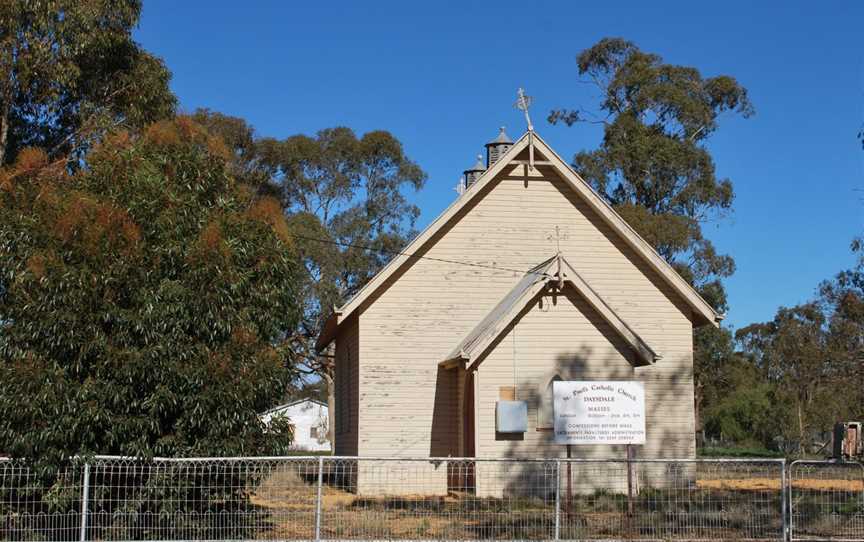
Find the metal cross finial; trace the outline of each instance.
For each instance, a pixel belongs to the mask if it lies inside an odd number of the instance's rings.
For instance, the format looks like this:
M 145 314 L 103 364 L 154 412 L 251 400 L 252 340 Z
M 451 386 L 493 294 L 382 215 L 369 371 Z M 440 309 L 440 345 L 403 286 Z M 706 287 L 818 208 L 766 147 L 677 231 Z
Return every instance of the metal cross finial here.
M 524 89 L 520 87 L 517 92 L 517 100 L 515 104 L 516 108 L 524 112 L 529 132 L 533 132 L 533 127 L 528 110 L 533 101 L 533 98 L 525 94 Z

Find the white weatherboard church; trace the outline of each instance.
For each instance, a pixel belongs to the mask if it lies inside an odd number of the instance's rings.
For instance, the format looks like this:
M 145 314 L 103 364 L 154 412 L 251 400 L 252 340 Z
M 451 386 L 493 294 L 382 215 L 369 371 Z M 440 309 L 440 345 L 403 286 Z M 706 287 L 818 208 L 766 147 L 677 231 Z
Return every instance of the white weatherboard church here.
M 331 445 L 328 438 L 328 408 L 326 404 L 313 399 L 301 399 L 275 407 L 261 414 L 260 419 L 265 425 L 269 426 L 272 420 L 278 417 L 286 418 L 294 428 L 294 439 L 292 443 L 292 448 L 297 450 L 314 451 L 331 451 Z
M 530 128 L 513 143 L 503 132 L 487 146 L 486 160 L 465 172 L 465 188 L 458 198 L 356 295 L 331 315 L 317 343 L 322 350 L 335 342 L 336 372 L 335 454 L 346 456 L 458 457 L 498 458 L 565 457 L 565 447 L 554 440 L 551 390 L 555 381 L 638 381 L 644 386 L 645 442 L 634 450 L 637 458 L 686 458 L 695 456 L 693 360 L 693 328 L 719 324 L 721 317 L 696 291 Z M 623 458 L 623 444 L 573 445 L 573 457 Z

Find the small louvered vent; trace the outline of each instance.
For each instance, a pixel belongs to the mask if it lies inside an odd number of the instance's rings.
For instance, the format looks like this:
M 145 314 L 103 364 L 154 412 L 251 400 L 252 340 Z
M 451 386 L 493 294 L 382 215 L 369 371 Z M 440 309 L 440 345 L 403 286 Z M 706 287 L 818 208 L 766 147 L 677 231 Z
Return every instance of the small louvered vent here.
M 483 164 L 482 159 L 482 155 L 478 155 L 477 160 L 474 165 L 470 168 L 464 171 L 464 175 L 465 189 L 470 188 L 485 171 L 486 169 Z
M 501 127 L 498 135 L 496 138 L 485 145 L 487 152 L 487 168 L 492 166 L 496 162 L 512 147 L 513 143 L 507 135 L 505 131 L 505 127 Z

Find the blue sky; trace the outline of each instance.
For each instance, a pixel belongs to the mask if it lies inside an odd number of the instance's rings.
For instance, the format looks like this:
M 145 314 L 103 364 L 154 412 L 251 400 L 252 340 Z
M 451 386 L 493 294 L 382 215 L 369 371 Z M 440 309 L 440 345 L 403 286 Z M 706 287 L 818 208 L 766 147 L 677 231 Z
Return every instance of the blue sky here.
M 739 270 L 727 281 L 731 308 L 727 321 L 735 327 L 772 318 L 777 307 L 808 300 L 818 283 L 854 262 L 848 245 L 864 224 L 864 153 L 855 137 L 864 119 L 864 1 L 814 2 L 507 2 L 503 1 L 415 2 L 182 2 L 147 0 L 137 38 L 147 49 L 164 58 L 174 75 L 172 86 L 185 110 L 206 107 L 249 120 L 260 135 L 282 137 L 343 124 L 359 132 L 388 129 L 404 143 L 407 153 L 430 174 L 426 188 L 412 197 L 423 210 L 418 226 L 423 227 L 452 201 L 457 178 L 502 124 L 517 138 L 526 126 L 512 105 L 517 87 L 524 86 L 535 99 L 533 110 L 536 129 L 564 158 L 598 145 L 602 134 L 598 126 L 552 127 L 544 120 L 551 107 L 596 107 L 598 92 L 579 81 L 574 58 L 604 36 L 623 36 L 672 63 L 696 66 L 706 76 L 726 74 L 736 77 L 749 91 L 758 114 L 746 120 L 727 116 L 708 144 L 715 157 L 719 176 L 732 179 L 737 194 L 733 214 L 704 228 L 719 249 L 734 256 Z

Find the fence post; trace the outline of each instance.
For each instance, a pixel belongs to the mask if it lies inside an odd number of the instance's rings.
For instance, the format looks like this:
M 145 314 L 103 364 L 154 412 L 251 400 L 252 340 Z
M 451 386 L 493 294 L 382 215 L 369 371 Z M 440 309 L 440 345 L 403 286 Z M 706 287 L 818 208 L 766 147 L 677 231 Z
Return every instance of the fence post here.
M 787 541 L 791 540 L 790 523 L 790 519 L 789 515 L 791 511 L 790 504 L 788 501 L 788 492 L 786 471 L 787 465 L 785 457 L 781 465 L 781 497 L 782 503 L 781 507 L 782 521 L 782 527 L 783 531 L 782 536 L 782 540 Z
M 554 540 L 560 540 L 560 495 L 561 477 L 560 460 L 556 460 L 555 495 Z
M 320 540 L 321 517 L 322 501 L 323 472 L 324 462 L 324 457 L 320 455 L 318 463 L 318 469 L 317 492 L 315 514 L 315 541 Z
M 83 483 L 82 496 L 80 529 L 79 542 L 85 542 L 86 540 L 87 518 L 88 512 L 90 466 L 89 461 L 84 463 Z

